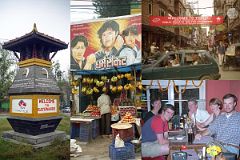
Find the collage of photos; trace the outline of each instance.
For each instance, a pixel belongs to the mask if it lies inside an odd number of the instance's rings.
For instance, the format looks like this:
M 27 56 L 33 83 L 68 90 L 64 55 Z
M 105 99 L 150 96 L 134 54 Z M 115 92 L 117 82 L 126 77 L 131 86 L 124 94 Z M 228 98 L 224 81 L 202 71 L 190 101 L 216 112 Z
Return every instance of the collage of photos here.
M 240 160 L 240 35 L 240 0 L 81 0 L 43 0 L 39 1 L 31 0 L 18 1 L 14 0 L 0 0 L 0 17 L 1 21 L 0 34 L 0 160 Z

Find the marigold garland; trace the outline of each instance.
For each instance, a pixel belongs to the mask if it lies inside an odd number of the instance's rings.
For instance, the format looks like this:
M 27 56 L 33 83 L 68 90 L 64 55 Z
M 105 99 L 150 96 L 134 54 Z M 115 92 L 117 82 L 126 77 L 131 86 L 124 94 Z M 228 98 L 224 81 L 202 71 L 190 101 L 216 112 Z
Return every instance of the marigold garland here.
M 171 81 L 169 80 L 168 79 L 168 84 L 166 88 L 167 89 L 164 89 L 162 88 L 159 80 L 157 81 L 159 88 L 160 92 L 163 92 L 168 91 L 169 86 Z
M 198 88 L 202 85 L 203 81 L 202 79 L 199 85 L 195 85 L 194 80 L 192 80 L 192 82 L 193 86 Z
M 174 88 L 175 92 L 179 94 L 180 93 L 178 89 L 177 88 L 177 87 L 174 80 L 172 80 L 174 85 Z M 182 92 L 181 93 L 184 93 L 186 90 L 188 82 L 188 80 L 186 80 L 186 83 Z

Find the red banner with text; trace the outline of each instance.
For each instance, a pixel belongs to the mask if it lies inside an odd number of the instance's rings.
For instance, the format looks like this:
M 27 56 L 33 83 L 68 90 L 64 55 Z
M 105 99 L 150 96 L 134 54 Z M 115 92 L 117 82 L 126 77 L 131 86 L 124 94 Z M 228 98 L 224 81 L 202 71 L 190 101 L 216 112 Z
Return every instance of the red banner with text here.
M 222 16 L 215 16 L 197 17 L 181 17 L 163 16 L 150 16 L 150 26 L 183 26 L 200 25 L 218 25 L 223 23 L 224 19 L 224 17 Z

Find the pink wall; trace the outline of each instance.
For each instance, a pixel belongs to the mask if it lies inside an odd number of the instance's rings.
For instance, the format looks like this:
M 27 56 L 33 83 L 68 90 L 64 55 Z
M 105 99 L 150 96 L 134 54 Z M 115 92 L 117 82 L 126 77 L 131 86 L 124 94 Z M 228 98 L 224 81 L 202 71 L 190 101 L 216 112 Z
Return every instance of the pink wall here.
M 240 111 L 240 81 L 230 80 L 208 80 L 206 83 L 206 101 L 207 107 L 208 112 L 212 112 L 210 111 L 210 107 L 208 105 L 210 99 L 215 97 L 221 99 L 222 101 L 222 98 L 225 94 L 230 93 L 235 94 L 238 98 L 238 105 L 236 109 L 238 111 Z
M 236 95 L 238 99 L 238 103 L 237 108 L 236 110 L 240 112 L 240 81 L 238 80 L 233 80 L 231 81 L 230 82 L 230 87 L 231 93 L 232 93 Z

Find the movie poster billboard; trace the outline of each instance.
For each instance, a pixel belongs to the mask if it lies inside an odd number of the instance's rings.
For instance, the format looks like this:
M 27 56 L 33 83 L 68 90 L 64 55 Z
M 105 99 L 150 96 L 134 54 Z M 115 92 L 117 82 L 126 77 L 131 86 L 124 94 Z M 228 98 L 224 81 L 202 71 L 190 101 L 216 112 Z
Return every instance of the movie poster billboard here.
M 141 15 L 129 15 L 127 16 L 115 17 L 111 18 L 97 19 L 95 20 L 76 23 L 71 25 L 71 70 L 101 70 L 110 69 L 114 67 L 129 66 L 134 64 L 141 63 Z

